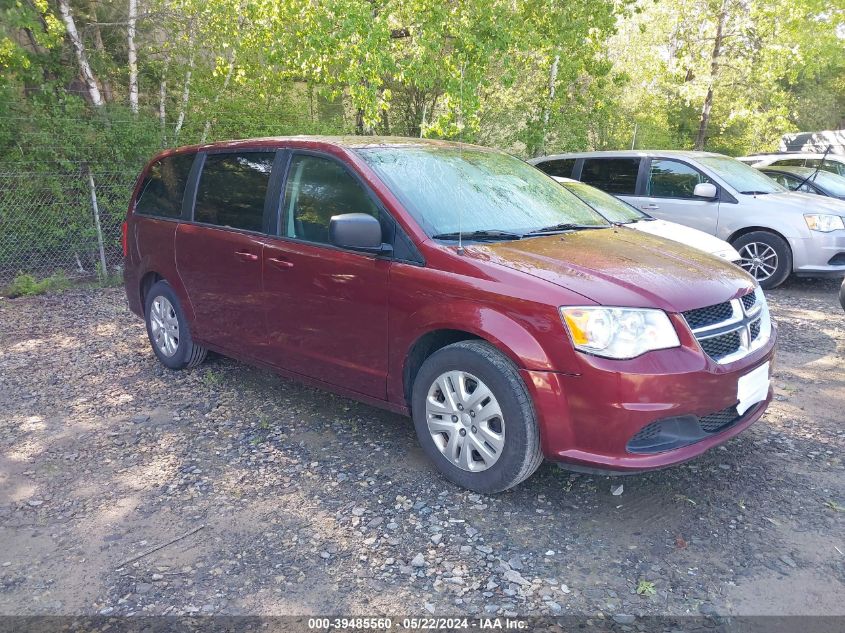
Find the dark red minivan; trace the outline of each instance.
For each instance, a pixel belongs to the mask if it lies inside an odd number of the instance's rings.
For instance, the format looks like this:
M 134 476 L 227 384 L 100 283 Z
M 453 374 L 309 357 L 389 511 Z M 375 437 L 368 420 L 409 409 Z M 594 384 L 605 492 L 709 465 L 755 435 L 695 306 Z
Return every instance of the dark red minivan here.
M 741 432 L 762 415 L 771 398 L 770 375 L 776 334 L 763 293 L 752 278 L 734 266 L 694 249 L 609 223 L 542 172 L 507 154 L 479 147 L 418 139 L 293 137 L 246 140 L 172 150 L 154 157 L 138 179 L 125 228 L 125 285 L 130 309 L 145 318 L 152 347 L 159 360 L 171 369 L 194 367 L 212 350 L 412 417 L 420 442 L 438 469 L 454 482 L 476 491 L 495 492 L 514 486 L 531 475 L 545 457 L 574 469 L 622 473 L 665 467 L 691 458 Z

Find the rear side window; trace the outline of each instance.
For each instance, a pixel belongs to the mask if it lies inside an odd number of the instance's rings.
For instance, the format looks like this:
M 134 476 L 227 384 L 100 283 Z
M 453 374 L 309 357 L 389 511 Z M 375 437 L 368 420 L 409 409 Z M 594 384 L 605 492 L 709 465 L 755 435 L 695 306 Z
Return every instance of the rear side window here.
M 536 164 L 535 166 L 542 171 L 551 176 L 571 178 L 576 159 L 559 159 L 555 160 L 551 160 Z
M 784 159 L 773 161 L 770 165 L 789 166 L 804 166 L 805 159 L 801 158 L 802 159 Z
M 244 230 L 259 231 L 263 230 L 263 223 L 265 200 L 275 152 L 242 152 L 210 154 L 206 157 L 198 186 L 194 214 L 194 221 L 198 222 Z
M 170 218 L 177 218 L 181 216 L 183 195 L 194 158 L 194 154 L 173 156 L 161 159 L 152 165 L 142 185 L 135 208 L 135 213 Z
M 693 167 L 679 161 L 662 159 L 656 159 L 651 161 L 646 195 L 653 197 L 680 198 L 694 198 L 694 190 L 696 185 L 711 181 Z
M 581 176 L 581 181 L 613 194 L 626 195 L 635 195 L 637 177 L 641 158 L 589 158 L 584 160 Z
M 351 175 L 337 161 L 309 155 L 296 155 L 291 162 L 286 188 L 284 204 L 286 226 L 284 234 L 289 237 L 320 243 L 329 243 L 329 225 L 332 216 L 350 213 L 365 213 L 379 219 L 379 209 L 356 179 Z

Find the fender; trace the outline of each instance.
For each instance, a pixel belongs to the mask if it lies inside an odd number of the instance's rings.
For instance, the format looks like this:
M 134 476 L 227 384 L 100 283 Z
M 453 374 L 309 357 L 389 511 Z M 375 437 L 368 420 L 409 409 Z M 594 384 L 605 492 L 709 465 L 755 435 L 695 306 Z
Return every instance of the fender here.
M 392 402 L 405 402 L 403 375 L 410 353 L 416 343 L 425 335 L 440 330 L 462 331 L 489 342 L 511 359 L 518 368 L 542 371 L 559 371 L 560 363 L 551 357 L 531 329 L 531 325 L 515 313 L 509 314 L 485 304 L 462 299 L 429 302 L 422 309 L 407 316 L 392 330 L 400 334 L 390 340 L 390 351 L 391 359 L 388 377 L 388 399 Z M 560 345 L 561 352 L 566 346 Z

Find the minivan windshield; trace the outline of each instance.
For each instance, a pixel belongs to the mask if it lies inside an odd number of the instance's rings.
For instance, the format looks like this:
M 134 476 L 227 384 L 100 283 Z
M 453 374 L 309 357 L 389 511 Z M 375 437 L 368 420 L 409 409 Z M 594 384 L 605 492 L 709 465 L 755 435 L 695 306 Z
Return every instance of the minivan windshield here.
M 518 239 L 532 233 L 609 227 L 608 222 L 582 201 L 539 170 L 512 156 L 500 152 L 454 146 L 416 146 L 367 147 L 357 150 L 430 236 L 454 240 L 460 230 L 465 239 L 482 239 L 491 240 Z
M 719 177 L 741 194 L 752 195 L 758 195 L 784 192 L 788 190 L 758 170 L 733 158 L 725 156 L 704 156 L 697 157 L 697 161 L 714 172 Z
M 652 220 L 653 218 L 612 195 L 586 184 L 579 182 L 562 182 L 562 186 L 573 193 L 611 222 L 621 224 L 627 224 L 642 221 Z

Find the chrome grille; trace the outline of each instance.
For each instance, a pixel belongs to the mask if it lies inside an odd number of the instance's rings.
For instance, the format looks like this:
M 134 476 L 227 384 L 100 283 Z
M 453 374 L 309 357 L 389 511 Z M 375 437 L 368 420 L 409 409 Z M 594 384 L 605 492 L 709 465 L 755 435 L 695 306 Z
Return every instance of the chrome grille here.
M 684 312 L 683 316 L 702 349 L 709 357 L 718 363 L 723 364 L 738 360 L 763 344 L 768 336 L 761 336 L 764 329 L 769 332 L 769 318 L 768 311 L 765 307 L 765 301 L 760 299 L 754 291 L 737 299 Z

